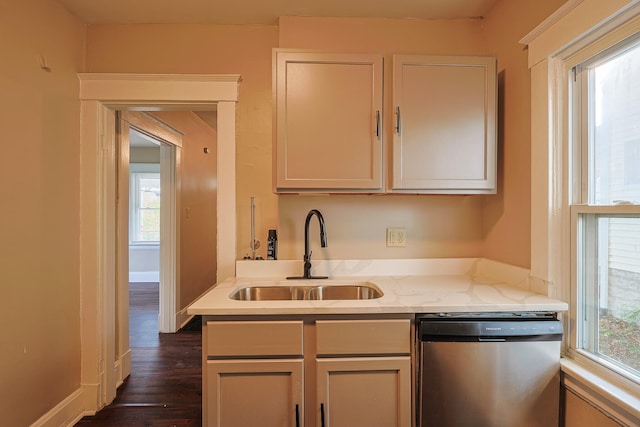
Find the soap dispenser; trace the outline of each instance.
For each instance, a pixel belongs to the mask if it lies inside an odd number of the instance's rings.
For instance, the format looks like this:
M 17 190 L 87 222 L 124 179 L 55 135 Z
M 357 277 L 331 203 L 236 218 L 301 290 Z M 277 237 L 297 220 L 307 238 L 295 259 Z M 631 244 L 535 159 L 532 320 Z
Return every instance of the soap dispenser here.
M 277 260 L 277 233 L 275 229 L 268 230 L 267 249 L 267 260 Z

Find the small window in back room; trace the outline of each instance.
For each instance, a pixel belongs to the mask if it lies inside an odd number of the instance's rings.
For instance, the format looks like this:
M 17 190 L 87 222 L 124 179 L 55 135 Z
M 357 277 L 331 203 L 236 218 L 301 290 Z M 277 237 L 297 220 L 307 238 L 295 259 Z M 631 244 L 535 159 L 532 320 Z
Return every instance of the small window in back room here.
M 148 167 L 156 165 L 139 165 L 131 164 L 130 187 L 130 243 L 135 244 L 154 243 L 158 243 L 160 239 L 160 204 L 161 198 L 160 177 L 160 173 L 152 171 L 154 168 Z

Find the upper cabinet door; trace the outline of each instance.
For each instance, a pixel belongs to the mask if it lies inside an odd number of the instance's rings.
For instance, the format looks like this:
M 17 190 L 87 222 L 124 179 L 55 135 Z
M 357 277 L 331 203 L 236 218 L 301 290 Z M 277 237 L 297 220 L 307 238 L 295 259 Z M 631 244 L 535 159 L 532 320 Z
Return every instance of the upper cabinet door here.
M 274 55 L 274 96 L 275 108 L 274 184 L 276 192 L 320 191 L 333 192 L 376 192 L 383 190 L 382 165 L 382 114 L 383 60 L 381 55 L 369 54 L 333 54 L 293 52 L 275 50 Z
M 460 194 L 488 194 L 496 192 L 496 153 L 497 149 L 496 130 L 497 110 L 496 59 L 492 57 L 452 57 L 409 55 L 396 55 L 393 59 L 393 100 L 394 110 L 392 192 Z

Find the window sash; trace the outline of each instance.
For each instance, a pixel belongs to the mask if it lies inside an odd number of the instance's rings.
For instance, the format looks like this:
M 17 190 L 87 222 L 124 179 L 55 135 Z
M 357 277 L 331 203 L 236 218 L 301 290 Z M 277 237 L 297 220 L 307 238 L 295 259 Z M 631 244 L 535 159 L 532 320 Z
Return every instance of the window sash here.
M 607 230 L 599 227 L 598 223 L 599 219 L 610 219 L 629 218 L 640 219 L 640 205 L 606 206 L 572 205 L 571 210 L 571 219 L 574 238 L 572 252 L 575 256 L 575 265 L 573 269 L 576 273 L 572 285 L 577 291 L 576 305 L 574 316 L 576 320 L 574 337 L 571 348 L 582 356 L 599 364 L 637 383 L 640 382 L 640 370 L 619 360 L 602 351 L 600 347 L 600 329 L 599 322 L 602 308 L 609 308 L 609 304 L 603 304 L 603 298 L 607 298 L 600 294 L 601 287 L 607 288 L 609 264 L 609 257 L 608 252 L 600 253 L 599 239 L 608 239 Z
M 603 352 L 600 343 L 600 321 L 601 309 L 608 307 L 602 303 L 601 289 L 607 289 L 609 277 L 609 250 L 608 227 L 599 227 L 598 223 L 601 218 L 620 218 L 625 217 L 640 218 L 640 205 L 635 204 L 629 205 L 597 204 L 595 186 L 596 154 L 595 150 L 596 120 L 594 93 L 594 68 L 617 55 L 626 48 L 618 45 L 573 67 L 570 71 L 569 97 L 571 101 L 569 113 L 571 118 L 569 141 L 570 160 L 569 165 L 570 188 L 569 195 L 571 242 L 571 289 L 574 294 L 572 312 L 572 317 L 575 321 L 570 336 L 570 352 L 592 361 L 636 383 L 640 383 L 640 372 Z
M 160 176 L 159 172 L 152 172 L 142 171 L 144 172 L 131 171 L 130 178 L 130 218 L 129 243 L 135 245 L 158 244 L 160 240 L 146 240 L 141 237 L 140 232 L 140 227 L 142 220 L 142 211 L 155 211 L 160 212 L 160 207 L 156 208 L 142 207 L 142 202 L 140 194 L 140 180 L 148 178 L 154 178 L 159 180 Z

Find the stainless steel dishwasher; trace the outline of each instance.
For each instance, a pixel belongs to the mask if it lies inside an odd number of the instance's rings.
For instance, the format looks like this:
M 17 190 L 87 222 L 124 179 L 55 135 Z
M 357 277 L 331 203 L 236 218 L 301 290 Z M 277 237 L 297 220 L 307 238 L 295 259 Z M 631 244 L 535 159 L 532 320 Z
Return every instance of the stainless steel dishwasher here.
M 418 425 L 422 427 L 542 427 L 559 426 L 559 369 L 562 333 L 562 325 L 553 313 L 441 313 L 418 316 L 419 364 L 418 415 Z

